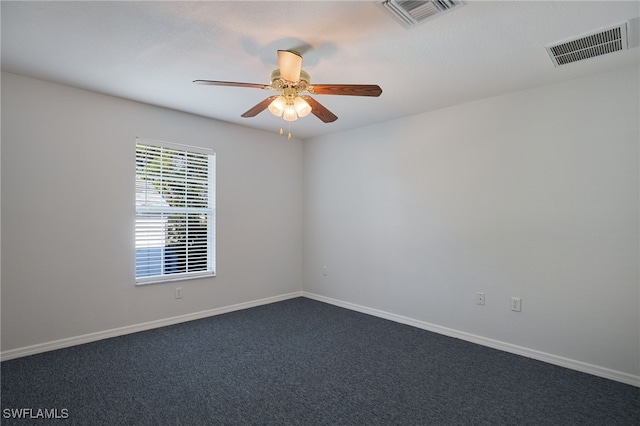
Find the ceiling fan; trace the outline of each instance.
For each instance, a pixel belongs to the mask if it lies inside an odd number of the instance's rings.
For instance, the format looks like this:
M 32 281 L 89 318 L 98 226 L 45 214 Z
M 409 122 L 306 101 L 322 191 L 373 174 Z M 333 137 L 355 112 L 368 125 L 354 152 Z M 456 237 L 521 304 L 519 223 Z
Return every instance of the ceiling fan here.
M 306 92 L 311 94 L 322 95 L 379 96 L 383 90 L 377 85 L 345 84 L 311 84 L 309 74 L 301 69 L 302 63 L 302 56 L 294 50 L 277 50 L 279 69 L 274 70 L 271 74 L 271 84 L 246 83 L 236 82 L 204 80 L 194 80 L 195 84 L 255 88 L 278 91 L 280 95 L 270 96 L 254 106 L 240 116 L 247 118 L 255 116 L 267 108 L 272 114 L 289 122 L 294 121 L 311 113 L 326 123 L 334 122 L 338 117 L 309 95 L 301 94 Z

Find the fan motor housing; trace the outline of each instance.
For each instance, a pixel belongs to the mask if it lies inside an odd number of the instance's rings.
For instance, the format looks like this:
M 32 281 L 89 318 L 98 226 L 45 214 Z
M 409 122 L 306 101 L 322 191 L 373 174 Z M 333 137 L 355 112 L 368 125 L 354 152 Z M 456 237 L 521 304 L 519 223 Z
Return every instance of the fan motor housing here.
M 279 80 L 282 80 L 280 69 L 275 69 L 271 74 L 271 79 L 272 83 L 274 83 Z M 306 71 L 302 70 L 300 72 L 300 76 L 299 80 L 302 81 L 306 82 L 308 85 L 310 82 L 310 76 Z

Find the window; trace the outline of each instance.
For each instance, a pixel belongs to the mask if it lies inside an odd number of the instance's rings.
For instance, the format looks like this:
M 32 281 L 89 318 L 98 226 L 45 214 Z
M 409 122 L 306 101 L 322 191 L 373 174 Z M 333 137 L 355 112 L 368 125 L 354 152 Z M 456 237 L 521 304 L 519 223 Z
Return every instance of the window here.
M 136 284 L 146 284 L 181 279 L 215 275 L 215 153 L 211 150 L 150 140 L 136 139 L 136 207 L 135 240 Z

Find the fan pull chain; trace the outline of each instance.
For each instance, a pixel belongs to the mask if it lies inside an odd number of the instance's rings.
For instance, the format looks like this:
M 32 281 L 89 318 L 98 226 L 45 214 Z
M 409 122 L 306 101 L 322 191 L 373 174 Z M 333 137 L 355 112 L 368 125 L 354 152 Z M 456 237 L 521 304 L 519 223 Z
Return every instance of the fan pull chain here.
M 287 136 L 288 140 L 292 139 L 291 128 L 291 121 L 288 121 L 288 134 Z M 282 122 L 283 120 L 282 115 L 281 118 L 281 126 L 279 132 L 280 136 L 284 134 Z

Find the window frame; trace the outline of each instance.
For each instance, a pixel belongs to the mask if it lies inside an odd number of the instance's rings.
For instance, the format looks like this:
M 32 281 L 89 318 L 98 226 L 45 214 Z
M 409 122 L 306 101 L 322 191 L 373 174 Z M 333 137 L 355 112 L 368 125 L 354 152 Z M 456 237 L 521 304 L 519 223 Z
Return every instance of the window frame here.
M 137 137 L 135 141 L 135 157 L 136 165 L 134 182 L 136 186 L 135 190 L 136 198 L 135 205 L 134 236 L 135 256 L 134 261 L 135 268 L 134 274 L 136 286 L 209 277 L 216 277 L 216 155 L 215 150 L 201 147 L 157 140 Z M 167 149 L 191 154 L 206 155 L 208 159 L 207 168 L 207 207 L 141 206 L 138 202 L 138 181 L 140 177 L 138 170 L 138 145 L 149 146 L 156 148 Z M 206 238 L 207 245 L 206 249 L 207 263 L 206 270 L 199 271 L 166 273 L 164 265 L 167 245 L 160 247 L 161 259 L 158 265 L 161 274 L 138 276 L 138 245 L 143 244 L 138 238 L 138 221 L 141 215 L 158 213 L 161 220 L 166 220 L 165 216 L 172 214 L 206 214 L 208 218 Z

